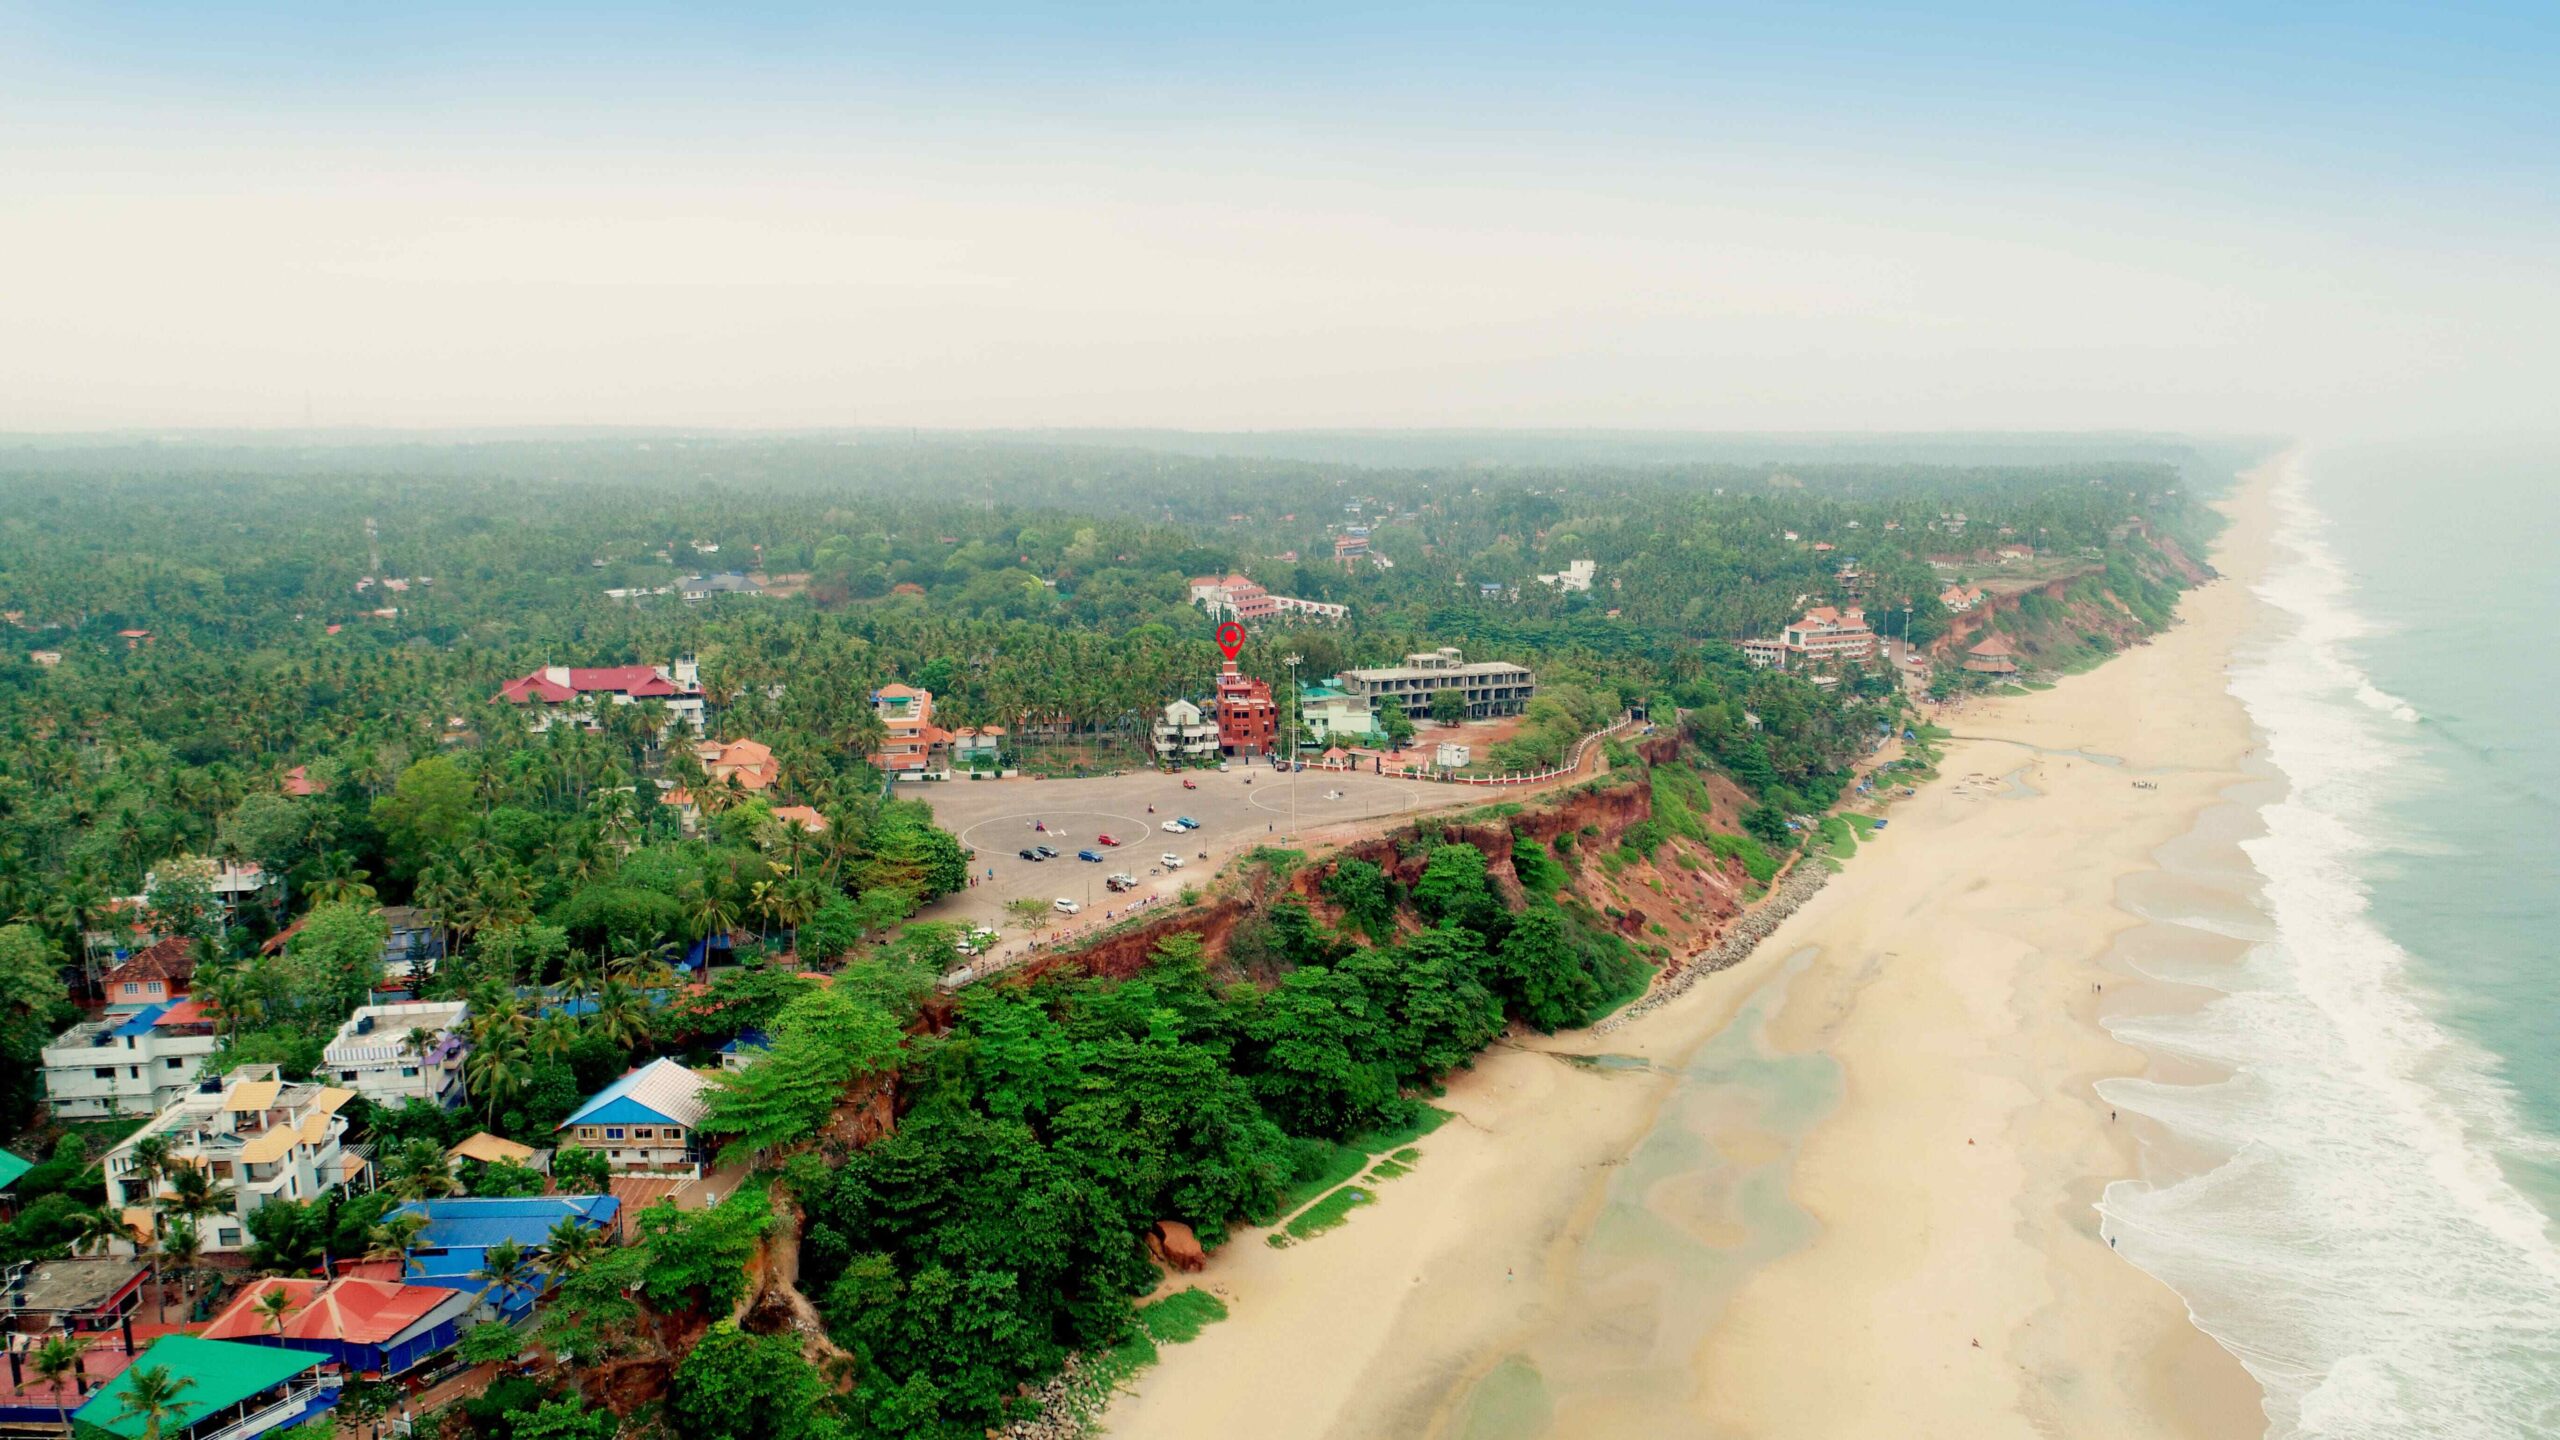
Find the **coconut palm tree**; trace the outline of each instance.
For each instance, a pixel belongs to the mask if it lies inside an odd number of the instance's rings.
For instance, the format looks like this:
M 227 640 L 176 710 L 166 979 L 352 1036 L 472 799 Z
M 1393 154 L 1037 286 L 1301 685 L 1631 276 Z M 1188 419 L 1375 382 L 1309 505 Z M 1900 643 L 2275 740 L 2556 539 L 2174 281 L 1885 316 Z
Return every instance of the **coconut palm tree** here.
M 544 1059 L 556 1060 L 565 1058 L 576 1043 L 580 1030 L 579 1018 L 564 1010 L 554 1010 L 536 1018 L 526 1044 L 530 1053 Z
M 502 1311 L 516 1293 L 532 1285 L 537 1267 L 518 1242 L 508 1239 L 486 1249 L 481 1267 L 473 1272 L 473 1278 L 487 1282 L 497 1293 L 499 1307 Z
M 237 1191 L 233 1186 L 217 1182 L 203 1165 L 190 1163 L 180 1163 L 170 1167 L 168 1173 L 170 1188 L 162 1203 L 165 1210 L 191 1221 L 198 1221 L 214 1215 L 235 1212 L 237 1204 Z
M 403 1038 L 403 1044 L 417 1059 L 421 1083 L 421 1099 L 432 1103 L 435 1099 L 432 1067 L 429 1062 L 430 1051 L 440 1042 L 441 1036 L 438 1032 L 422 1026 L 411 1028 Z
M 133 1242 L 134 1234 L 121 1213 L 110 1205 L 101 1204 L 80 1209 L 68 1217 L 74 1253 L 82 1255 L 102 1254 L 116 1241 Z
M 174 1270 L 182 1282 L 182 1292 L 192 1314 L 194 1270 L 202 1255 L 202 1239 L 200 1230 L 193 1220 L 185 1217 L 172 1217 L 164 1227 L 158 1244 L 164 1266 Z
M 56 1398 L 58 1417 L 66 1437 L 72 1433 L 69 1410 L 64 1393 L 67 1388 L 75 1388 L 89 1343 L 87 1339 L 67 1334 L 55 1334 L 35 1346 L 29 1357 L 30 1366 L 36 1376 L 50 1387 Z
M 601 989 L 592 1022 L 598 1033 L 627 1054 L 649 1041 L 654 1027 L 651 1008 L 645 996 L 618 981 L 608 979 Z
M 343 851 L 332 851 L 313 862 L 313 876 L 303 887 L 314 905 L 375 900 L 376 896 L 369 872 L 356 865 L 353 855 Z
M 252 1303 L 253 1312 L 270 1328 L 271 1332 L 280 1337 L 294 1310 L 294 1296 L 286 1286 L 281 1283 L 265 1287 Z
M 502 1102 L 523 1090 L 531 1077 L 522 1040 L 510 1038 L 504 1044 L 482 1044 L 475 1047 L 466 1063 L 466 1079 L 472 1091 L 486 1101 L 486 1123 L 494 1129 L 496 1112 Z
M 175 1377 L 162 1365 L 138 1365 L 127 1371 L 117 1419 L 140 1417 L 144 1423 L 143 1440 L 162 1440 L 164 1424 L 173 1419 L 179 1420 L 183 1430 L 185 1413 L 200 1408 L 200 1403 L 182 1398 L 196 1383 L 192 1377 Z
M 147 1199 L 156 1193 L 158 1181 L 171 1171 L 172 1151 L 168 1139 L 164 1135 L 150 1134 L 135 1142 L 127 1155 L 131 1174 L 139 1180 L 142 1194 Z
M 384 1179 L 385 1188 L 406 1201 L 456 1194 L 461 1188 L 442 1149 L 432 1140 L 422 1138 L 409 1141 L 390 1158 Z
M 431 1223 L 426 1216 L 414 1213 L 388 1215 L 380 1222 L 368 1228 L 366 1234 L 367 1246 L 362 1258 L 368 1261 L 399 1260 L 402 1264 L 402 1275 L 406 1277 L 410 1263 L 409 1252 L 418 1237 Z
M 600 1253 L 606 1245 L 601 1231 L 580 1222 L 576 1217 L 564 1215 L 552 1226 L 545 1239 L 540 1267 L 556 1279 L 564 1278 L 580 1270 Z

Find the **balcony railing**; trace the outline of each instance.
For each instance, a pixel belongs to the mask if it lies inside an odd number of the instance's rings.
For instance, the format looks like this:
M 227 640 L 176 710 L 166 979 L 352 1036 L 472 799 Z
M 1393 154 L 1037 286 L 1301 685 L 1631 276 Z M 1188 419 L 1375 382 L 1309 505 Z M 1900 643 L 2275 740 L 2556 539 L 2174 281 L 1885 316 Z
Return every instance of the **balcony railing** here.
M 343 1382 L 333 1377 L 295 1387 L 279 1400 L 218 1430 L 194 1437 L 194 1440 L 248 1440 L 297 1418 L 307 1409 L 317 1409 L 333 1397 Z

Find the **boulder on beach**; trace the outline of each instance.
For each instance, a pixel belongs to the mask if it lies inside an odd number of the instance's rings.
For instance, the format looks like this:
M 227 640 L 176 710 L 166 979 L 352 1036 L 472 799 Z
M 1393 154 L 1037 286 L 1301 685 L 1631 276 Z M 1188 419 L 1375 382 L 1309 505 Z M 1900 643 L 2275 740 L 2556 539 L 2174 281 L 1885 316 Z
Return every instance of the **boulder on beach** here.
M 1192 1272 L 1205 1268 L 1206 1257 L 1192 1228 L 1183 1222 L 1162 1219 L 1153 1226 L 1146 1237 L 1147 1247 L 1152 1255 L 1175 1271 Z

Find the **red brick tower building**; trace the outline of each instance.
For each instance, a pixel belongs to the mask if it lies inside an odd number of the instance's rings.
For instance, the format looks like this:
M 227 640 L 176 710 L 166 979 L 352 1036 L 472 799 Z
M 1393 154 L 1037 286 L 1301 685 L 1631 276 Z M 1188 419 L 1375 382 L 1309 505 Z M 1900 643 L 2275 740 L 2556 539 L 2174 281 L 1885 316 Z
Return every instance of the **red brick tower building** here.
M 1222 753 L 1231 757 L 1260 757 L 1276 750 L 1279 709 L 1267 682 L 1239 674 L 1234 660 L 1227 660 L 1217 680 L 1214 708 Z

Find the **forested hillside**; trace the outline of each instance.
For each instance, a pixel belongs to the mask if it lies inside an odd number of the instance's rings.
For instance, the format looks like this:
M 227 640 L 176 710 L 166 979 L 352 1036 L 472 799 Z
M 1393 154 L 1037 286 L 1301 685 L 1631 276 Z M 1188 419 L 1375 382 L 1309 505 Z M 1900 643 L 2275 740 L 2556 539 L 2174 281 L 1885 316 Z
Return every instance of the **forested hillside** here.
M 1414 1124 L 1418 1100 L 1508 1026 L 1580 1026 L 1623 1002 L 1767 883 L 1909 707 L 1891 674 L 1758 670 L 1734 647 L 1818 603 L 1861 601 L 1920 645 L 1990 624 L 2092 656 L 2161 624 L 2207 518 L 2170 457 L 2021 465 L 1675 464 L 1375 469 L 1098 446 L 657 436 L 299 448 L 99 445 L 0 454 L 0 987 L 8 1131 L 33 1114 L 35 1058 L 136 925 L 185 944 L 221 1031 L 213 1068 L 255 1061 L 308 1075 L 334 1027 L 381 982 L 389 905 L 411 905 L 436 942 L 414 989 L 470 1002 L 467 1106 L 354 1105 L 384 1189 L 260 1209 L 248 1262 L 277 1273 L 402 1249 L 388 1208 L 408 1195 L 525 1193 L 544 1179 L 515 1165 L 447 1167 L 442 1148 L 478 1128 L 540 1146 L 580 1098 L 654 1056 L 701 1065 L 747 1028 L 765 1034 L 765 1059 L 718 1082 L 704 1128 L 751 1180 L 713 1209 L 649 1211 L 630 1244 L 560 1265 L 541 1331 L 548 1365 L 471 1403 L 475 1440 L 612 1433 L 602 1411 L 661 1405 L 672 1433 L 752 1440 L 979 1436 L 1070 1355 L 1122 1343 L 1153 1272 L 1139 1237 L 1169 1219 L 1214 1242 L 1328 1171 L 1347 1137 Z M 892 680 L 933 690 L 941 725 L 997 724 L 1086 764 L 1130 763 L 1151 712 L 1206 685 L 1219 656 L 1187 580 L 1241 571 L 1277 593 L 1350 606 L 1344 624 L 1257 623 L 1244 668 L 1285 685 L 1284 652 L 1311 678 L 1445 644 L 1535 667 L 1540 693 L 1496 760 L 1533 767 L 1633 704 L 1659 722 L 1645 748 L 1613 745 L 1607 782 L 1527 811 L 1501 805 L 1326 858 L 1264 851 L 1210 903 L 1236 906 L 1214 945 L 1174 936 L 1135 967 L 1076 969 L 935 999 L 956 936 L 912 916 L 970 880 L 969 853 L 865 760 L 883 736 L 871 695 Z M 545 665 L 660 665 L 698 656 L 711 736 L 769 745 L 777 778 L 752 795 L 716 781 L 655 703 L 605 707 L 600 727 L 532 728 L 498 688 Z M 43 1127 L 0 1261 L 99 1243 L 114 1230 L 95 1161 L 116 1127 Z M 2000 545 L 2061 599 L 2011 596 L 1963 621 L 1937 603 L 1948 567 L 1988 565 Z M 224 920 L 206 885 L 217 859 L 287 877 L 289 903 Z M 662 586 L 734 569 L 766 589 L 688 603 Z M 603 1158 L 566 1146 L 553 1176 L 593 1182 Z M 1595 566 L 1587 592 L 1541 582 L 1577 559 Z

